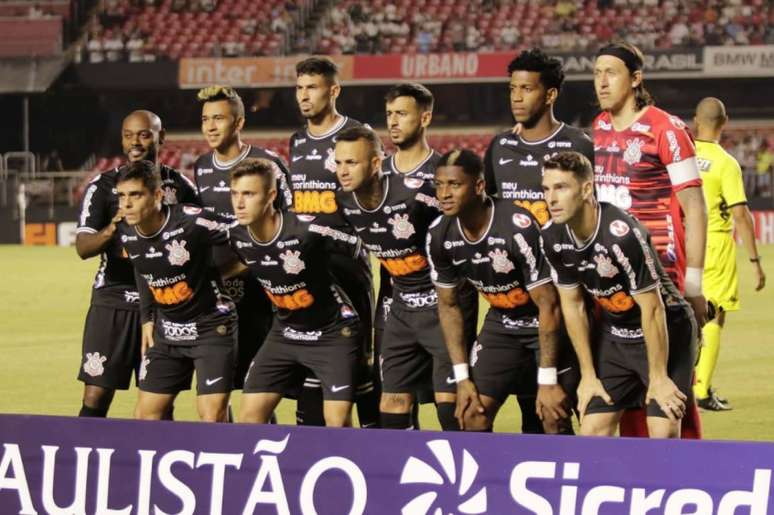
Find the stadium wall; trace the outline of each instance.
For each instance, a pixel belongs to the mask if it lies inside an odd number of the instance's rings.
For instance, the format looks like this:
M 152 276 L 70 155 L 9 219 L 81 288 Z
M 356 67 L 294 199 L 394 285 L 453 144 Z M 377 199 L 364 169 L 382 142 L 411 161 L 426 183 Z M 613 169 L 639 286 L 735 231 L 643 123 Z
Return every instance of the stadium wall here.
M 647 513 L 729 515 L 739 512 L 761 515 L 774 511 L 771 489 L 774 444 L 723 442 L 401 431 L 129 421 L 55 417 L 0 415 L 0 437 L 4 446 L 0 463 L 0 513 L 96 513 L 107 514 L 192 513 L 229 514 L 275 513 L 280 514 L 420 515 L 443 513 L 485 514 L 528 513 L 543 515 Z

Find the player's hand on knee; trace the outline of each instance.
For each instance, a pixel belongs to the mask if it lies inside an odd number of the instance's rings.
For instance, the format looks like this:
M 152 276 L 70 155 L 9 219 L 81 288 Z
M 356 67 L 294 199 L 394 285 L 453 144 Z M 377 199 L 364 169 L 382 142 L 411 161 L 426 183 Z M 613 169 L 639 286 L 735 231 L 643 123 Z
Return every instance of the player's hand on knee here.
M 595 397 L 599 397 L 603 399 L 603 401 L 609 405 L 613 404 L 613 400 L 606 391 L 599 378 L 595 376 L 593 377 L 582 377 L 577 390 L 578 400 L 578 409 L 581 419 L 585 416 L 585 412 L 590 401 Z
M 646 404 L 655 401 L 666 415 L 670 421 L 674 422 L 682 418 L 685 412 L 687 396 L 679 390 L 672 380 L 667 376 L 663 376 L 655 379 L 650 379 L 648 390 L 646 396 Z
M 153 338 L 153 334 L 154 322 L 150 321 L 142 324 L 141 351 L 141 355 L 144 356 L 149 348 L 154 346 L 155 343 Z
M 466 416 L 471 416 L 466 412 L 473 412 L 471 413 L 485 415 L 485 409 L 481 401 L 475 384 L 468 378 L 457 383 L 457 392 L 455 413 L 455 417 L 459 422 L 461 430 L 465 430 L 465 420 Z
M 695 318 L 698 328 L 702 328 L 706 324 L 707 320 L 708 310 L 707 302 L 703 294 L 695 297 L 686 297 L 686 299 L 690 304 L 693 309 Z
M 569 409 L 569 398 L 563 388 L 558 385 L 539 385 L 536 400 L 536 412 L 541 421 L 546 421 L 554 423 L 560 420 L 568 417 Z

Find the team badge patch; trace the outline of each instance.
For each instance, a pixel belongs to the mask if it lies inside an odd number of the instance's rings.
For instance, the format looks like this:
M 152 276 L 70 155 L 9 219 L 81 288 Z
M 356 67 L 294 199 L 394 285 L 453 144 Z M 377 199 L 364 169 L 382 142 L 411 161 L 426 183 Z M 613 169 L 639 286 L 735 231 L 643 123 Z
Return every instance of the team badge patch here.
M 324 162 L 324 167 L 332 173 L 336 174 L 336 167 L 334 150 L 330 148 L 327 151 L 327 157 Z
M 612 262 L 611 258 L 600 254 L 593 257 L 596 264 L 596 269 L 600 277 L 605 278 L 611 278 L 615 276 L 619 271 L 615 265 Z
M 90 376 L 95 377 L 101 376 L 104 372 L 104 368 L 103 363 L 107 361 L 108 358 L 105 356 L 101 356 L 99 352 L 93 353 L 86 353 L 86 361 L 83 366 L 84 372 Z
M 145 357 L 144 356 L 141 362 L 139 371 L 138 375 L 138 379 L 140 382 L 144 381 L 147 375 L 147 368 L 150 363 L 150 359 Z
M 167 187 L 163 191 L 163 202 L 167 205 L 173 205 L 178 203 L 177 197 L 175 188 Z
M 289 274 L 297 274 L 305 269 L 305 264 L 300 258 L 300 251 L 287 250 L 279 256 L 283 262 L 283 269 Z
M 507 257 L 507 253 L 501 249 L 496 249 L 489 252 L 489 256 L 492 261 L 492 267 L 495 272 L 502 273 L 508 273 L 515 269 L 513 262 Z
M 610 231 L 614 236 L 621 237 L 625 236 L 629 231 L 629 226 L 624 221 L 620 220 L 614 220 L 610 225 Z
M 396 239 L 408 239 L 415 233 L 415 229 L 409 220 L 409 214 L 395 214 L 388 222 L 392 227 L 392 232 Z
M 636 138 L 631 140 L 627 140 L 627 147 L 623 154 L 623 160 L 630 165 L 633 165 L 641 161 L 642 153 L 642 147 L 644 144 L 644 142 L 638 138 Z
M 519 213 L 515 213 L 512 217 L 512 222 L 518 227 L 523 229 L 528 228 L 531 224 L 531 219 L 527 216 Z
M 174 240 L 164 247 L 169 251 L 168 259 L 171 265 L 176 266 L 181 266 L 190 260 L 190 253 L 185 248 L 187 241 L 182 241 Z

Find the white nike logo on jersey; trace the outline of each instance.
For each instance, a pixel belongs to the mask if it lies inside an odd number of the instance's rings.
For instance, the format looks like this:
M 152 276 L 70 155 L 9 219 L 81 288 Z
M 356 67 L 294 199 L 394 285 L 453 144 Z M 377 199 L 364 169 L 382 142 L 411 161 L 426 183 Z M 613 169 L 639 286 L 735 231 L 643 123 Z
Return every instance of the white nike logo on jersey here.
M 207 386 L 211 386 L 215 384 L 221 380 L 222 378 L 223 380 L 223 376 L 221 376 L 214 379 L 206 379 L 206 381 L 205 381 Z
M 514 159 L 510 159 L 500 158 L 499 161 L 499 165 L 504 165 L 514 161 Z
M 200 192 L 204 192 L 208 190 L 209 188 L 210 190 L 210 186 L 199 187 Z
M 132 259 L 136 259 L 141 254 L 129 254 L 129 258 Z
M 245 263 L 248 264 L 253 264 L 257 262 L 257 260 L 247 260 L 246 258 Z
M 304 158 L 304 156 L 296 156 L 292 157 L 292 162 L 296 162 Z
M 358 227 L 356 226 L 354 227 L 357 232 L 361 232 L 365 230 L 368 227 Z
M 456 266 L 460 265 L 461 264 L 466 262 L 468 260 L 466 259 L 462 259 L 460 260 L 452 260 L 453 265 Z
M 454 377 L 450 378 L 447 377 L 446 380 L 447 384 L 454 384 L 456 383 L 456 379 Z
M 333 385 L 331 387 L 331 391 L 334 393 L 347 389 L 350 385 L 339 386 Z
M 572 367 L 568 367 L 566 368 L 561 370 L 557 372 L 557 375 L 560 375 L 569 371 L 572 370 Z

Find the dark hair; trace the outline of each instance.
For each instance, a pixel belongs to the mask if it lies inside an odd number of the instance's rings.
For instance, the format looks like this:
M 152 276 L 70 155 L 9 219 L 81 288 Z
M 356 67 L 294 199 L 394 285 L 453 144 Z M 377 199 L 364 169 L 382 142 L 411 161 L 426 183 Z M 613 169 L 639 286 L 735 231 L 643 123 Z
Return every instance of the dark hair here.
M 472 151 L 467 149 L 454 149 L 444 154 L 436 166 L 436 169 L 445 166 L 457 166 L 462 168 L 465 174 L 477 178 L 483 177 L 484 166 L 480 157 Z
M 563 84 L 565 76 L 563 70 L 561 61 L 554 57 L 550 57 L 541 50 L 537 48 L 533 48 L 528 50 L 523 51 L 514 58 L 508 66 L 508 72 L 509 76 L 516 71 L 540 72 L 540 81 L 547 90 L 553 88 L 559 92 Z
M 606 45 L 599 50 L 597 56 L 604 55 L 613 55 L 620 58 L 625 64 L 631 76 L 637 71 L 641 71 L 644 64 L 644 55 L 638 47 L 624 41 L 615 41 Z M 655 104 L 655 100 L 645 87 L 643 78 L 635 89 L 635 95 L 636 109 L 640 110 L 647 106 Z M 627 57 L 625 60 L 620 56 Z
M 589 159 L 582 154 L 572 151 L 557 152 L 557 154 L 543 163 L 544 170 L 551 169 L 572 173 L 579 182 L 593 180 L 593 168 Z
M 237 118 L 245 116 L 244 104 L 238 93 L 232 88 L 228 86 L 218 85 L 214 85 L 201 89 L 197 94 L 197 98 L 202 104 L 224 100 L 228 102 L 233 112 Z
M 336 64 L 328 58 L 322 57 L 310 57 L 301 61 L 296 64 L 296 72 L 297 76 L 306 75 L 322 75 L 330 83 L 336 82 L 338 77 L 338 68 Z
M 372 129 L 364 125 L 355 126 L 345 129 L 335 136 L 335 142 L 352 142 L 364 140 L 371 145 L 372 155 L 381 155 L 382 145 L 380 138 Z
M 132 180 L 140 180 L 145 188 L 154 193 L 159 188 L 160 182 L 160 177 L 153 162 L 145 160 L 126 163 L 118 168 L 117 184 Z
M 233 182 L 245 176 L 257 176 L 262 178 L 268 186 L 274 178 L 274 163 L 266 159 L 256 158 L 247 158 L 236 165 L 230 172 L 230 181 Z
M 406 96 L 415 99 L 416 103 L 421 111 L 432 111 L 434 103 L 434 98 L 432 93 L 424 86 L 418 83 L 403 83 L 392 86 L 385 95 L 385 102 L 391 102 L 399 97 Z

